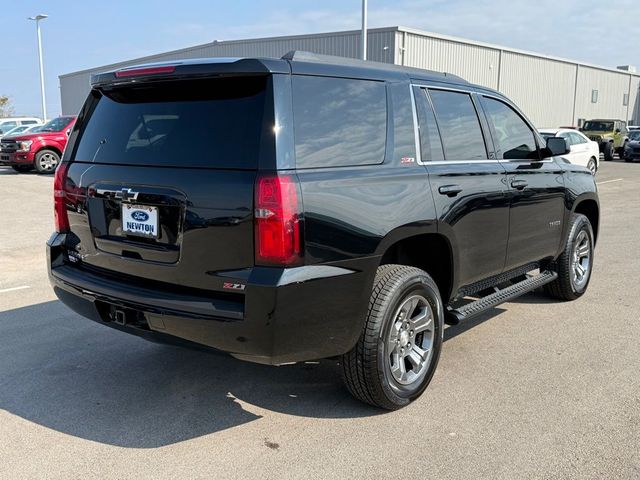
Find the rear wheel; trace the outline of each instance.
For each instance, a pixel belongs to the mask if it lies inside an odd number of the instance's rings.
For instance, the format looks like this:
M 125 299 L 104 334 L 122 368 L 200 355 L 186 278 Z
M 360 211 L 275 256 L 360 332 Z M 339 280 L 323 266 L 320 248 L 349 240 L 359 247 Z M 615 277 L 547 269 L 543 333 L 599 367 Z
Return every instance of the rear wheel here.
M 563 300 L 575 300 L 584 294 L 588 286 L 592 271 L 594 252 L 594 240 L 592 227 L 587 217 L 580 214 L 574 214 L 571 219 L 565 249 L 550 268 L 558 273 L 558 279 L 545 286 L 545 290 L 552 297 Z
M 16 172 L 23 173 L 30 171 L 32 168 L 32 166 L 30 165 L 13 165 L 12 167 Z
M 420 396 L 428 385 L 436 369 L 442 343 L 444 309 L 437 286 L 427 273 L 417 268 L 400 265 L 384 265 L 378 268 L 363 330 L 355 347 L 342 358 L 344 380 L 349 391 L 357 398 L 372 405 L 390 410 L 401 408 Z
M 597 166 L 596 159 L 593 157 L 589 159 L 587 166 L 587 168 L 591 171 L 592 175 L 595 175 L 597 171 Z
M 614 153 L 613 144 L 609 142 L 605 144 L 604 149 L 604 160 L 607 161 L 612 161 L 614 156 Z
M 60 160 L 59 155 L 55 152 L 51 150 L 42 150 L 37 153 L 34 161 L 34 165 L 38 173 L 45 174 L 50 174 L 54 172 Z

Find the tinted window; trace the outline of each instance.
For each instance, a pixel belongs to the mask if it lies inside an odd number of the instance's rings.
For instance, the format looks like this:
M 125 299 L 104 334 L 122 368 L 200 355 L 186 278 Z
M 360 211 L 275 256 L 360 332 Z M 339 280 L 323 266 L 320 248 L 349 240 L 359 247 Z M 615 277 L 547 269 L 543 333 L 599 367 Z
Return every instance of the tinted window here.
M 386 91 L 384 83 L 371 81 L 320 77 L 293 76 L 293 97 L 296 167 L 304 168 L 375 164 L 383 162 L 385 152 L 387 111 L 386 104 Z
M 414 87 L 414 91 L 419 127 L 420 144 L 422 161 L 433 161 L 444 160 L 444 155 L 440 138 L 434 114 L 431 106 L 428 101 L 425 90 L 418 87 Z
M 487 114 L 494 127 L 495 136 L 494 140 L 499 158 L 510 159 L 535 159 L 539 158 L 537 150 L 537 146 L 533 132 L 520 116 L 510 107 L 503 102 L 490 98 L 484 97 L 483 103 Z
M 22 124 L 26 125 L 30 125 L 37 124 L 38 122 L 34 120 L 24 120 L 23 119 Z
M 444 146 L 445 160 L 476 160 L 487 159 L 487 153 L 481 128 L 474 105 L 469 94 L 436 90 L 429 90 L 437 118 L 440 133 Z
M 84 128 L 75 156 L 75 160 L 101 163 L 231 168 L 257 168 L 260 142 L 265 130 L 273 136 L 273 121 L 269 122 L 265 114 L 267 77 L 250 77 L 173 82 L 116 88 L 103 94 L 92 92 L 98 101 Z
M 389 85 L 389 90 L 391 93 L 391 100 L 393 112 L 393 157 L 396 162 L 404 158 L 415 158 L 415 151 L 416 147 L 414 125 L 413 112 L 409 87 L 407 84 L 396 84 Z
M 9 122 L 0 123 L 0 130 L 3 130 L 4 132 L 8 131 L 13 128 L 17 126 L 17 122 L 13 121 Z

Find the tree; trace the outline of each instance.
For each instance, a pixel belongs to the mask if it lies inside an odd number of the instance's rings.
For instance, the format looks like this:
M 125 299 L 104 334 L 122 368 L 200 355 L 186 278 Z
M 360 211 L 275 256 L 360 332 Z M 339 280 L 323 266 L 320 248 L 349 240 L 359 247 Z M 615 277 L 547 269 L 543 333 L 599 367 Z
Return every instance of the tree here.
M 10 97 L 4 95 L 0 95 L 0 117 L 8 117 L 12 115 L 13 115 L 14 109 L 13 111 L 13 106 Z

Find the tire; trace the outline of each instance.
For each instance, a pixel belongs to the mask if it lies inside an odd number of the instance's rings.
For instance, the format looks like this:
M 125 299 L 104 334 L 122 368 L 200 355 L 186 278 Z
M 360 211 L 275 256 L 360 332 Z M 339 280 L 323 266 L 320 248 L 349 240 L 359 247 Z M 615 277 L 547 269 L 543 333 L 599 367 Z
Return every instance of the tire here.
M 588 162 L 587 167 L 591 172 L 593 176 L 594 175 L 595 176 L 597 172 L 597 163 L 595 158 L 591 157 Z
M 622 159 L 624 156 L 624 151 L 627 144 L 627 142 L 625 141 L 622 146 L 616 149 L 616 153 L 618 154 L 620 159 Z
M 558 279 L 545 286 L 545 290 L 551 297 L 561 300 L 570 301 L 580 297 L 586 292 L 591 276 L 594 257 L 594 240 L 592 227 L 587 217 L 580 214 L 573 214 L 569 228 L 564 250 L 555 262 L 551 265 L 551 269 L 558 273 Z M 581 278 L 577 264 L 584 272 Z
M 30 165 L 14 165 L 13 164 L 12 169 L 16 171 L 16 172 L 23 173 L 30 171 L 32 168 L 32 166 Z
M 34 166 L 38 173 L 43 174 L 50 174 L 54 173 L 56 168 L 60 161 L 60 157 L 54 150 L 43 149 L 37 153 L 34 162 Z
M 378 268 L 374 282 L 367 315 L 360 338 L 352 350 L 342 356 L 343 378 L 348 389 L 354 397 L 371 405 L 389 410 L 395 410 L 405 406 L 420 396 L 429 384 L 437 366 L 443 339 L 444 308 L 438 288 L 432 278 L 425 272 L 417 268 L 400 265 L 384 265 Z
M 605 145 L 603 152 L 604 154 L 604 160 L 607 161 L 613 161 L 614 155 L 613 146 L 610 142 Z

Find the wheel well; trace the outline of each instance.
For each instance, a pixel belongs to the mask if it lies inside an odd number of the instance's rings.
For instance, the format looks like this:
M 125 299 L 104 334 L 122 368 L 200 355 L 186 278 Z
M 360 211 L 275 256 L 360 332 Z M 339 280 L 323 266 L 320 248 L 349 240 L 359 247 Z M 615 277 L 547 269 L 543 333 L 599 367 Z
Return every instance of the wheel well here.
M 576 213 L 585 215 L 589 220 L 592 226 L 594 233 L 594 242 L 597 238 L 599 223 L 599 210 L 596 201 L 589 199 L 580 202 L 575 208 L 574 212 Z
M 58 149 L 52 146 L 45 146 L 41 148 L 36 152 L 36 155 L 42 151 L 45 150 L 49 150 L 55 152 L 61 159 L 62 155 L 62 152 Z
M 389 247 L 384 254 L 380 264 L 399 264 L 417 267 L 429 273 L 437 285 L 443 300 L 446 303 L 451 294 L 453 265 L 451 248 L 446 238 L 437 234 L 425 234 L 406 238 L 397 242 Z

